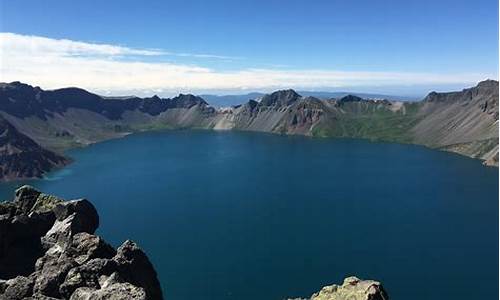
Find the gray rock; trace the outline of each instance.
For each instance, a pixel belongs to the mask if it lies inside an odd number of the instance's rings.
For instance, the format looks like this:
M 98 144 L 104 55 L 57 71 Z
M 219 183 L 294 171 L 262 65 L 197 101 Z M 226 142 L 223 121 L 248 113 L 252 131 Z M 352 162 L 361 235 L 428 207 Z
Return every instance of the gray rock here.
M 55 218 L 54 213 L 50 211 L 42 212 L 30 212 L 35 204 L 39 199 L 41 193 L 30 186 L 24 186 L 16 190 L 15 199 L 11 202 L 0 203 L 0 267 L 0 278 L 7 279 L 20 275 L 26 276 L 33 272 L 35 263 L 38 257 L 42 256 L 44 252 L 40 239 L 53 225 Z
M 162 299 L 162 296 L 160 284 L 157 278 L 157 274 L 147 256 L 133 241 L 127 240 L 117 249 L 117 253 L 113 260 L 117 262 L 119 271 L 125 280 L 133 284 L 144 288 L 144 289 L 149 299 Z
M 79 200 L 74 200 L 58 203 L 53 209 L 56 219 L 52 227 L 45 235 L 42 239 L 42 243 L 46 249 L 50 248 L 56 244 L 60 247 L 64 248 L 68 247 L 72 240 L 72 236 L 78 233 L 84 232 L 87 233 L 94 233 L 98 226 L 99 222 L 99 218 L 96 210 L 92 204 L 86 199 L 81 199 Z
M 48 296 L 57 298 L 61 296 L 59 290 L 60 285 L 63 283 L 68 273 L 72 268 L 76 267 L 76 262 L 63 254 L 59 256 L 55 256 L 49 255 L 44 258 L 43 263 L 40 264 L 41 268 L 33 274 L 35 278 L 34 292 L 42 294 Z
M 72 215 L 76 215 L 72 222 L 73 230 L 77 232 L 85 232 L 93 234 L 99 225 L 99 217 L 95 208 L 88 200 L 84 199 L 78 199 L 80 200 L 75 200 L 63 202 L 56 205 L 53 210 L 58 221 L 62 221 Z
M 70 251 L 75 260 L 78 264 L 82 264 L 87 261 L 94 258 L 111 258 L 116 255 L 116 250 L 107 243 L 101 238 L 95 235 L 92 235 L 85 232 L 81 232 L 73 236 Z
M 30 278 L 22 276 L 18 276 L 5 282 L 6 287 L 0 298 L 1 299 L 20 300 L 33 294 L 33 280 Z
M 161 288 L 155 270 L 144 252 L 133 241 L 126 241 L 117 251 L 101 238 L 93 234 L 98 227 L 99 217 L 93 205 L 86 199 L 67 201 L 41 193 L 32 187 L 25 186 L 17 190 L 15 201 L 0 204 L 0 279 L 0 300 L 9 299 L 41 300 L 74 299 L 162 299 Z
M 34 294 L 33 296 L 22 299 L 25 300 L 61 300 L 61 299 L 50 297 L 40 294 Z
M 144 289 L 125 282 L 116 272 L 108 276 L 100 276 L 100 282 L 101 288 L 96 289 L 88 288 L 89 287 L 78 288 L 72 295 L 70 299 L 103 299 L 101 300 L 124 299 L 140 300 L 151 299 L 155 299 L 157 298 L 148 297 Z
M 16 190 L 15 193 L 14 203 L 15 203 L 20 211 L 27 214 L 31 209 L 35 203 L 37 199 L 40 194 L 40 192 L 31 186 L 27 185 L 24 185 Z
M 68 299 L 75 290 L 81 287 L 89 287 L 99 289 L 101 284 L 98 280 L 103 276 L 108 276 L 117 270 L 117 265 L 114 261 L 109 259 L 95 258 L 82 265 L 72 269 L 68 273 L 64 281 L 60 287 L 60 294 Z
M 155 299 L 153 298 L 147 298 L 144 289 L 135 286 L 128 283 L 117 283 L 98 290 L 86 287 L 80 288 L 75 291 L 71 296 L 70 300 L 121 300 L 125 299 L 134 300 L 138 300 Z
M 389 297 L 379 282 L 371 280 L 362 280 L 356 277 L 352 276 L 345 279 L 342 285 L 337 285 L 335 284 L 323 287 L 319 292 L 315 293 L 309 298 L 305 299 L 299 298 L 294 299 L 311 300 L 389 300 Z

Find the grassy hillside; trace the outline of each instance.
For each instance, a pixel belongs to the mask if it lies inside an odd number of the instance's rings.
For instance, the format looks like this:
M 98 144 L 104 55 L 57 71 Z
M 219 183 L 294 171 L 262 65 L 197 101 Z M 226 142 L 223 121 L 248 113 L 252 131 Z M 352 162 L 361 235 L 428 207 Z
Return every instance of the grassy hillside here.
M 385 106 L 368 103 L 349 103 L 343 106 L 343 112 L 337 112 L 325 119 L 313 129 L 313 135 L 323 137 L 344 137 L 363 138 L 373 140 L 391 141 L 398 142 L 411 143 L 414 139 L 409 130 L 414 127 L 421 118 L 417 114 L 419 103 L 405 103 L 403 107 L 396 112 Z

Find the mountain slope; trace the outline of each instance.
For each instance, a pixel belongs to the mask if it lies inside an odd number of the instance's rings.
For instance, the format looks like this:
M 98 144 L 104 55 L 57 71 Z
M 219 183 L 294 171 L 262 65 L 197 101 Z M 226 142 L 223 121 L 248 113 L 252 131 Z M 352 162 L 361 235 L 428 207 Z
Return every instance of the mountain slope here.
M 430 93 L 423 101 L 419 114 L 423 118 L 413 129 L 416 143 L 435 148 L 441 148 L 454 152 L 465 154 L 469 156 L 486 160 L 490 163 L 495 161 L 494 156 L 498 159 L 498 82 L 491 80 L 480 83 L 475 87 L 458 92 L 444 93 Z
M 163 99 L 156 96 L 148 98 L 129 97 L 108 99 L 77 88 L 67 88 L 49 91 L 17 82 L 0 85 L 0 114 L 22 133 L 28 136 L 44 147 L 57 151 L 62 151 L 70 148 L 82 146 L 108 139 L 118 137 L 136 131 L 160 128 L 200 127 L 204 124 L 205 116 L 216 113 L 202 98 L 191 95 L 180 95 L 171 99 Z
M 252 101 L 231 110 L 225 110 L 216 123 L 215 129 L 237 129 L 292 134 L 300 134 L 324 137 L 345 137 L 419 144 L 485 160 L 488 165 L 498 165 L 498 81 L 487 80 L 474 87 L 457 92 L 445 93 L 431 93 L 421 102 L 408 102 L 381 100 L 367 100 L 350 94 L 339 99 L 323 100 L 312 97 L 301 97 L 290 91 L 280 91 L 264 96 L 260 102 Z
M 271 100 L 258 102 L 251 101 L 241 106 L 236 107 L 232 110 L 227 110 L 220 116 L 216 125 L 216 129 L 232 129 L 260 131 L 290 134 L 300 134 L 324 137 L 349 137 L 391 140 L 403 142 L 411 142 L 411 139 L 406 137 L 409 129 L 414 119 L 416 103 L 391 102 L 386 100 L 366 100 L 355 96 L 349 95 L 340 99 L 322 100 L 312 97 L 298 97 L 288 91 L 279 91 L 269 95 Z
M 68 163 L 69 160 L 51 151 L 44 149 L 30 138 L 20 133 L 10 124 L 0 116 L 0 180 L 8 180 L 26 178 L 41 177 L 43 173 L 47 172 L 54 168 L 61 167 Z
M 324 100 L 313 97 L 304 97 L 292 90 L 279 91 L 260 97 L 260 101 L 251 100 L 241 105 L 218 110 L 210 106 L 200 97 L 182 94 L 170 99 L 156 97 L 144 98 L 135 97 L 107 98 L 76 88 L 70 88 L 48 91 L 17 82 L 0 85 L 0 114 L 8 131 L 31 141 L 30 146 L 19 153 L 39 153 L 35 158 L 30 154 L 24 159 L 31 162 L 17 163 L 19 168 L 24 164 L 39 166 L 37 171 L 27 172 L 23 175 L 12 172 L 6 177 L 37 177 L 53 167 L 64 164 L 61 157 L 43 148 L 53 151 L 62 151 L 139 131 L 178 128 L 197 128 L 221 130 L 239 130 L 327 137 L 361 138 L 375 140 L 419 144 L 484 160 L 490 165 L 498 165 L 498 81 L 489 80 L 480 83 L 475 87 L 452 93 L 430 93 L 423 101 L 409 102 L 364 99 L 358 96 L 348 95 L 341 98 Z M 6 151 L 3 157 L 5 164 L 14 165 L 14 160 L 8 158 L 10 154 Z M 13 135 L 7 135 L 3 142 L 7 145 L 15 140 Z

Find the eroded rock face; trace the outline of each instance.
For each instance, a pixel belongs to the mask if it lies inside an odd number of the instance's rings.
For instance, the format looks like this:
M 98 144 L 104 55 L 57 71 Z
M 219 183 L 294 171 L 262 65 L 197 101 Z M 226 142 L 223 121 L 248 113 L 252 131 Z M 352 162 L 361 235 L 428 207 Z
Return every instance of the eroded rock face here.
M 0 203 L 0 299 L 163 299 L 161 288 L 155 270 L 144 252 L 133 241 L 126 241 L 116 250 L 102 239 L 94 234 L 99 224 L 99 217 L 94 207 L 89 201 L 84 199 L 65 201 L 56 197 L 44 194 L 29 186 L 23 186 L 17 190 L 14 201 Z
M 355 277 L 347 277 L 344 281 L 342 285 L 332 285 L 323 287 L 320 291 L 314 294 L 309 298 L 299 300 L 389 300 L 389 297 L 379 282 L 371 280 L 362 280 Z
M 47 149 L 38 144 L 35 140 L 22 133 L 0 115 L 0 180 L 6 181 L 8 180 L 28 178 L 39 178 L 45 173 L 56 168 L 62 167 L 71 161 L 61 155 Z

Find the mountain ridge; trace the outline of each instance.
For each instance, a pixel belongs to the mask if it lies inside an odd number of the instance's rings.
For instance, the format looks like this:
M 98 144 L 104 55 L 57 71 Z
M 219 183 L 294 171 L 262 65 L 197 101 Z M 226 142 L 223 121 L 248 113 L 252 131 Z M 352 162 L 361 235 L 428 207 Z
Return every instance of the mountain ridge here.
M 160 129 L 198 128 L 203 129 L 256 131 L 283 134 L 297 134 L 318 137 L 344 137 L 417 144 L 452 152 L 483 160 L 489 165 L 498 165 L 498 81 L 486 80 L 473 87 L 460 91 L 443 93 L 431 92 L 423 100 L 411 102 L 367 99 L 352 95 L 327 100 L 309 96 L 304 97 L 293 90 L 280 90 L 261 97 L 260 101 L 250 100 L 243 104 L 222 109 L 213 108 L 201 97 L 189 94 L 181 94 L 173 98 L 147 97 L 103 97 L 78 88 L 67 88 L 49 91 L 18 82 L 0 84 L 0 116 L 18 132 L 51 152 L 59 152 L 140 131 Z M 39 177 L 48 170 L 44 169 L 32 173 Z
M 354 95 L 366 99 L 385 99 L 393 101 L 417 101 L 423 97 L 398 95 L 391 95 L 372 93 L 349 91 L 339 91 L 335 92 L 319 91 L 298 90 L 297 93 L 305 97 L 314 97 L 322 100 L 326 100 L 334 98 L 341 98 L 348 95 Z M 243 104 L 251 100 L 259 99 L 267 93 L 259 92 L 251 92 L 244 94 L 221 95 L 209 94 L 200 94 L 199 96 L 204 99 L 212 106 L 217 108 L 221 108 L 235 106 Z

